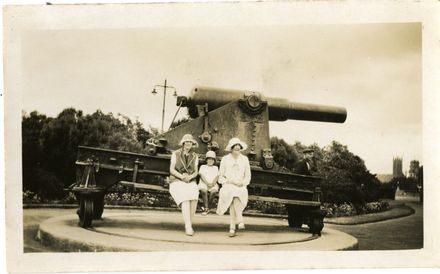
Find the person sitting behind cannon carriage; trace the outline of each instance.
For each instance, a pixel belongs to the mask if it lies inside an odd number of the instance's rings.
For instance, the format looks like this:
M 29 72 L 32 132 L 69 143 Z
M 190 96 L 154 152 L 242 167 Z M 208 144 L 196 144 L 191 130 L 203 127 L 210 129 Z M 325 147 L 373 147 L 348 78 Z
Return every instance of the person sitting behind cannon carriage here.
M 218 168 L 215 164 L 216 159 L 216 155 L 214 151 L 208 151 L 206 154 L 206 165 L 202 165 L 200 168 L 199 173 L 200 178 L 199 182 L 198 187 L 202 196 L 204 204 L 202 215 L 206 215 L 209 213 L 210 207 L 212 204 L 213 199 L 218 191 L 219 191 L 219 187 L 217 183 L 219 172 Z M 209 198 L 207 197 L 209 192 Z
M 314 150 L 309 148 L 307 149 L 302 150 L 303 155 L 303 159 L 302 159 L 295 164 L 293 170 L 295 173 L 303 175 L 311 175 L 312 159 L 314 154 Z

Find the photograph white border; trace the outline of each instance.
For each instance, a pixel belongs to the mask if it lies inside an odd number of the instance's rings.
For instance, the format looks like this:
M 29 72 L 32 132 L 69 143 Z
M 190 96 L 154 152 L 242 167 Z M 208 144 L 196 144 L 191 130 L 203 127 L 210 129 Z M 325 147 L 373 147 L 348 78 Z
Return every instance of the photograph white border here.
M 56 272 L 113 271 L 206 270 L 261 269 L 327 268 L 417 267 L 439 267 L 439 235 L 434 231 L 438 228 L 440 203 L 438 198 L 440 193 L 438 159 L 440 153 L 438 141 L 440 120 L 438 83 L 439 79 L 439 3 L 434 1 L 400 1 L 362 2 L 358 1 L 256 2 L 244 2 L 124 4 L 84 5 L 43 5 L 5 6 L 3 10 L 4 34 L 4 56 L 5 178 L 6 230 L 7 236 L 6 249 L 8 272 Z M 75 29 L 79 26 L 86 29 L 190 26 L 203 24 L 207 26 L 246 25 L 338 24 L 397 23 L 398 22 L 422 22 L 423 68 L 423 158 L 425 186 L 424 215 L 424 248 L 420 250 L 380 251 L 349 251 L 327 252 L 320 251 L 244 252 L 205 252 L 205 260 L 194 265 L 190 259 L 198 254 L 187 251 L 180 252 L 56 253 L 23 253 L 23 237 L 21 179 L 21 85 L 19 81 L 21 69 L 20 34 L 30 28 L 51 29 Z M 155 17 L 142 16 L 153 9 Z M 192 16 L 199 13 L 206 16 Z

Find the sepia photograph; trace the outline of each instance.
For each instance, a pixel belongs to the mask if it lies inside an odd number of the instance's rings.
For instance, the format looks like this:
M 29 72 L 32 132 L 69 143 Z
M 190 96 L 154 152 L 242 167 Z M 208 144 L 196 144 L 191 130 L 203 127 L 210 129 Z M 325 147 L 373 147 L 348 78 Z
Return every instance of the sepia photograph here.
M 358 3 L 353 6 L 340 2 L 262 2 L 150 3 L 146 4 L 10 5 L 3 7 L 4 37 L 6 220 L 8 272 L 85 271 L 212 270 L 373 267 L 438 267 L 438 238 L 432 231 L 436 226 L 439 190 L 434 178 L 438 174 L 432 155 L 439 151 L 433 137 L 438 130 L 434 95 L 429 67 L 438 65 L 427 58 L 433 46 L 429 35 L 438 34 L 433 17 L 422 13 L 431 5 L 410 2 Z M 371 12 L 359 16 L 364 9 Z

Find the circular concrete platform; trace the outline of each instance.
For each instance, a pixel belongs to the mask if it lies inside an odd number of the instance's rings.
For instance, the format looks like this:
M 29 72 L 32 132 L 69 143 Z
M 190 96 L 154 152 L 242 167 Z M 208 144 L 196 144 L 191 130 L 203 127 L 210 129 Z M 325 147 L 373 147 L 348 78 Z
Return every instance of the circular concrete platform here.
M 42 243 L 58 250 L 78 252 L 89 251 L 173 251 L 206 250 L 212 251 L 241 250 L 263 251 L 274 250 L 344 250 L 357 249 L 357 241 L 354 237 L 336 230 L 324 228 L 321 237 L 313 236 L 305 228 L 297 230 L 288 227 L 286 220 L 260 217 L 245 217 L 246 229 L 238 232 L 236 237 L 228 237 L 229 223 L 229 216 L 218 216 L 213 214 L 206 216 L 196 215 L 192 225 L 195 231 L 194 237 L 185 235 L 183 221 L 180 213 L 169 212 L 145 211 L 133 213 L 116 213 L 104 214 L 102 220 L 94 220 L 92 229 L 85 229 L 78 227 L 78 217 L 74 215 L 68 215 L 49 219 L 40 224 L 38 235 Z

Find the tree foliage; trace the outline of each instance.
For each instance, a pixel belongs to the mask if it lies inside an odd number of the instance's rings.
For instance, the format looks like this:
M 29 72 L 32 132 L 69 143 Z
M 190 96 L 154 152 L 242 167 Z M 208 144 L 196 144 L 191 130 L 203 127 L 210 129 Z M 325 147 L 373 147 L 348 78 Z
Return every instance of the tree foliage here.
M 422 165 L 419 169 L 417 176 L 417 185 L 421 188 L 423 188 L 423 167 Z
M 188 115 L 186 116 L 181 118 L 177 120 L 172 122 L 170 128 L 171 129 L 178 127 L 178 126 L 188 122 L 192 120 L 194 120 L 188 116 L 190 115 Z
M 380 182 L 375 176 L 368 171 L 363 160 L 358 156 L 349 151 L 347 147 L 339 143 L 334 141 L 328 146 L 321 148 L 316 144 L 309 146 L 305 146 L 299 142 L 296 142 L 292 145 L 287 144 L 284 140 L 272 136 L 271 141 L 272 152 L 275 162 L 280 166 L 292 170 L 294 163 L 302 158 L 301 151 L 307 148 L 314 149 L 314 154 L 311 165 L 311 174 L 325 178 L 322 184 L 323 196 L 324 202 L 339 203 L 349 202 L 357 204 L 365 204 L 366 202 L 377 201 L 379 197 Z
M 363 160 L 358 156 L 349 151 L 347 147 L 337 142 L 333 141 L 330 145 L 325 147 L 322 151 L 322 158 L 317 166 L 318 174 L 326 179 L 323 185 L 324 201 L 339 203 L 346 202 L 351 202 L 357 204 L 364 204 L 367 202 L 376 201 L 379 197 L 379 192 L 380 182 L 375 176 L 368 171 Z
M 292 169 L 294 165 L 298 160 L 298 154 L 295 147 L 286 143 L 284 140 L 276 137 L 272 137 L 271 140 L 271 145 L 272 155 L 274 158 L 274 160 L 279 166 L 284 167 L 290 170 Z
M 407 177 L 401 176 L 403 177 L 396 177 L 392 179 L 390 183 L 394 185 L 400 189 L 408 192 L 417 192 L 418 190 L 417 186 L 419 183 L 418 179 L 417 178 Z
M 22 144 L 23 168 L 29 168 L 40 165 L 43 153 L 40 144 L 40 134 L 42 129 L 49 119 L 44 115 L 39 114 L 35 111 L 30 113 L 30 115 L 23 119 L 22 126 Z
M 135 152 L 142 152 L 146 140 L 153 134 L 143 128 L 142 124 L 138 121 L 132 122 L 128 117 L 121 115 L 105 114 L 99 110 L 90 115 L 84 115 L 82 111 L 71 108 L 66 108 L 55 118 L 49 118 L 35 111 L 22 117 L 23 163 L 23 188 L 37 193 L 44 198 L 55 198 L 63 195 L 62 188 L 72 184 L 75 180 L 75 164 L 77 147 L 80 145 Z

